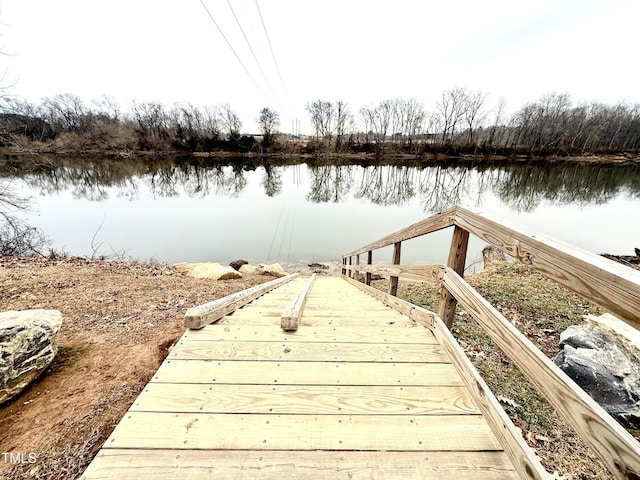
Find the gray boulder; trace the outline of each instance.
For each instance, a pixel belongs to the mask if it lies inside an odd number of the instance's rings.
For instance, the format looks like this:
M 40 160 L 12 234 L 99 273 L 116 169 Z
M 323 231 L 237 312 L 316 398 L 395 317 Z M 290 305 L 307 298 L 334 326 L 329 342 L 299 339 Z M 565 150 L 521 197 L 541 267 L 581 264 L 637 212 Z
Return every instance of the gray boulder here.
M 23 311 L 9 311 L 0 313 L 0 404 L 14 398 L 47 368 L 57 353 L 57 346 L 55 338 L 62 324 L 62 314 L 56 310 L 27 310 Z
M 233 261 L 228 265 L 239 272 L 240 268 L 244 265 L 247 265 L 249 262 L 245 260 L 241 259 L 239 259 L 237 260 Z
M 640 428 L 640 351 L 634 339 L 625 334 L 629 332 L 624 324 L 610 315 L 599 317 L 587 317 L 589 321 L 582 325 L 570 327 L 560 335 L 560 351 L 553 361 L 611 415 L 628 428 Z

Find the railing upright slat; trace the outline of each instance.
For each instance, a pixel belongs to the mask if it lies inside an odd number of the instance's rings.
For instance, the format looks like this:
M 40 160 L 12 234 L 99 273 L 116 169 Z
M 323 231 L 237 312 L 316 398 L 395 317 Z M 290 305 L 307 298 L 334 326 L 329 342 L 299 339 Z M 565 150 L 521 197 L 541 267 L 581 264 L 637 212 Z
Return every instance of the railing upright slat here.
M 401 258 L 401 242 L 395 242 L 394 245 L 392 261 L 392 265 L 399 265 Z M 393 275 L 390 279 L 390 294 L 396 297 L 398 286 L 398 277 Z
M 454 229 L 447 265 L 462 277 L 463 275 L 465 266 L 469 236 L 468 231 L 456 226 Z M 451 329 L 453 322 L 457 301 L 455 297 L 445 288 L 441 286 L 441 299 L 438 312 L 439 317 L 443 320 L 447 328 Z

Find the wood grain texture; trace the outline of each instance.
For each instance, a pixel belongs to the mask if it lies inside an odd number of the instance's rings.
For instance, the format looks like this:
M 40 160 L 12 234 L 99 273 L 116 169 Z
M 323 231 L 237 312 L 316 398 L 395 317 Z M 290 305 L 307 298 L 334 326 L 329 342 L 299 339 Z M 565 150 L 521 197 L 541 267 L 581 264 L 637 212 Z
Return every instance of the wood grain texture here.
M 192 413 L 234 413 L 293 414 L 406 415 L 459 415 L 480 413 L 467 388 L 459 386 L 445 387 L 407 386 L 369 386 L 365 388 L 358 386 L 224 385 L 214 385 L 149 383 L 132 406 L 130 411 Z
M 502 220 L 495 219 L 489 215 L 468 208 L 456 207 L 454 215 L 456 225 L 464 228 L 488 243 L 541 272 L 545 275 L 601 306 L 640 330 L 640 271 L 635 270 L 574 246 L 544 236 L 539 233 Z
M 467 250 L 469 238 L 469 232 L 455 225 L 448 258 L 447 266 L 460 275 L 463 276 L 466 260 Z M 441 300 L 439 306 L 438 315 L 449 329 L 452 327 L 457 302 L 454 296 L 443 287 L 441 287 Z
M 401 262 L 401 248 L 402 242 L 395 242 L 394 245 L 392 259 L 392 265 L 399 265 Z M 390 295 L 395 296 L 397 295 L 398 283 L 399 279 L 398 276 L 390 276 L 390 289 L 389 291 Z
M 205 304 L 188 309 L 186 313 L 184 322 L 185 328 L 198 329 L 221 318 L 245 304 L 283 284 L 289 282 L 300 275 L 295 273 L 230 295 Z
M 268 326 L 242 325 L 210 325 L 200 330 L 189 330 L 184 333 L 181 340 L 212 342 L 239 341 L 239 342 L 260 340 L 267 342 L 318 342 L 323 343 L 330 342 L 363 343 L 406 343 L 430 345 L 437 344 L 437 341 L 430 330 L 414 323 L 405 327 L 399 327 L 395 325 L 384 327 L 344 327 L 318 326 L 299 330 L 295 332 L 283 332 Z
M 359 289 L 406 316 L 412 320 L 424 326 L 431 327 L 434 313 L 413 304 L 361 283 L 344 276 L 342 278 L 349 283 Z
M 285 385 L 353 385 L 370 386 L 374 385 L 437 386 L 455 386 L 464 385 L 456 369 L 451 364 L 435 363 L 384 363 L 362 362 L 355 363 L 343 362 L 290 362 L 233 361 L 178 360 L 166 359 L 150 381 L 164 383 L 242 384 Z
M 208 480 L 217 479 L 230 480 L 259 478 L 263 480 L 347 480 L 414 480 L 419 479 L 444 480 L 496 480 L 514 480 L 519 479 L 503 452 L 427 452 L 371 452 L 319 451 L 221 450 L 217 451 L 183 450 L 103 449 L 79 480 L 137 480 L 144 478 L 159 480 L 175 480 L 179 474 L 180 480 Z
M 409 265 L 378 264 L 374 265 L 361 265 L 358 267 L 353 267 L 356 272 L 365 272 L 369 275 L 376 274 L 385 278 L 389 278 L 394 275 L 402 279 L 417 282 L 432 282 L 440 280 L 443 273 L 444 265 Z
M 484 419 L 480 415 L 440 416 L 323 415 L 208 414 L 128 412 L 105 443 L 105 448 L 194 449 L 243 449 L 254 450 L 267 449 L 300 450 L 377 450 L 426 451 L 431 450 L 481 451 L 502 450 Z
M 281 317 L 281 328 L 285 331 L 296 331 L 298 328 L 299 322 L 304 310 L 307 299 L 317 274 L 313 274 L 306 283 L 288 308 L 283 313 Z
M 347 361 L 356 362 L 360 361 L 373 362 L 446 362 L 447 358 L 442 349 L 439 345 L 348 343 L 338 342 L 334 343 L 285 342 L 218 342 L 214 343 L 192 342 L 186 339 L 178 342 L 171 351 L 167 358 L 172 359 L 233 360 L 292 361 Z
M 514 426 L 510 419 L 497 400 L 490 389 L 460 347 L 458 343 L 452 335 L 449 329 L 440 318 L 436 317 L 434 321 L 434 333 L 449 355 L 468 388 L 489 425 L 516 470 L 522 479 L 549 479 L 553 478 L 542 466 L 539 459 L 523 440 L 520 430 Z
M 393 233 L 344 255 L 343 258 L 388 246 L 392 245 L 397 242 L 408 240 L 422 235 L 440 230 L 454 225 L 454 215 L 458 207 L 453 207 L 425 219 L 401 230 Z
M 575 429 L 578 434 L 601 458 L 613 474 L 622 479 L 640 477 L 640 444 L 562 371 L 479 294 L 458 275 L 450 269 L 446 269 L 443 279 L 444 285 L 483 327 L 496 343 L 515 363 L 565 420 Z

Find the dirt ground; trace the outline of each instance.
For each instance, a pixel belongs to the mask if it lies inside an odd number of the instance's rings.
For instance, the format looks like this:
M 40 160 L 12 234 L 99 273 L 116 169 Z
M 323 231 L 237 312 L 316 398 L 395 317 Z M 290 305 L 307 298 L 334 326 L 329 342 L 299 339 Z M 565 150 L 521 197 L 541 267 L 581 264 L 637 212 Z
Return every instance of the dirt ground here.
M 0 459 L 0 479 L 72 479 L 80 475 L 183 332 L 182 322 L 186 309 L 272 279 L 263 275 L 216 282 L 188 277 L 167 266 L 67 258 L 42 258 L 38 259 L 0 258 L 0 311 L 38 308 L 59 309 L 64 315 L 63 325 L 58 337 L 59 351 L 53 363 L 39 380 L 10 403 L 0 407 L 0 452 L 21 453 L 25 464 L 13 465 Z M 557 472 L 567 479 L 611 478 L 598 459 L 531 388 L 513 364 L 463 312 L 458 312 L 453 332 L 489 384 L 532 448 L 536 450 L 548 470 Z M 594 306 L 520 265 L 503 264 L 467 278 L 469 282 L 531 339 L 549 356 L 555 355 L 560 332 L 569 325 L 579 323 L 585 313 L 600 313 Z M 439 300 L 439 288 L 401 282 L 399 295 L 433 310 Z M 387 290 L 385 281 L 376 287 Z M 328 270 L 336 274 L 338 267 Z
M 76 258 L 49 258 L 31 259 L 1 258 L 0 263 L 0 311 L 42 308 L 60 310 L 63 315 L 63 325 L 58 335 L 59 351 L 53 363 L 39 380 L 11 402 L 0 407 L 0 452 L 19 453 L 24 464 L 12 464 L 0 457 L 0 477 L 10 479 L 70 479 L 81 474 L 112 430 L 151 377 L 183 331 L 183 316 L 188 308 L 272 279 L 261 275 L 217 282 L 190 278 L 169 267 L 131 263 L 93 261 Z

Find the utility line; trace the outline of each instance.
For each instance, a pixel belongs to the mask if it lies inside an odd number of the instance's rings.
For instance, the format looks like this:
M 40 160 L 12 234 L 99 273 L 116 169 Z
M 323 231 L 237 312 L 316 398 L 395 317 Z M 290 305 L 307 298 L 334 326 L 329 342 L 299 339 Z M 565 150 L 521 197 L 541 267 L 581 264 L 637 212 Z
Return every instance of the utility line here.
M 236 14 L 231 4 L 230 0 L 227 0 L 227 3 L 230 9 L 246 43 L 267 85 L 271 93 L 274 97 L 279 106 L 282 108 L 283 107 L 279 104 L 278 97 L 274 91 L 254 51 Z
M 270 39 L 260 8 L 257 0 L 255 0 L 256 7 L 262 24 L 263 28 L 271 53 L 280 81 L 280 83 L 287 99 L 287 103 L 290 104 L 288 93 L 286 89 L 280 69 Z
M 223 32 L 216 21 L 211 13 L 205 4 L 203 0 L 199 0 L 201 4 L 212 21 L 233 53 L 256 88 L 260 93 L 263 97 L 267 103 L 270 103 L 263 91 L 260 88 L 253 77 L 248 70 Z

